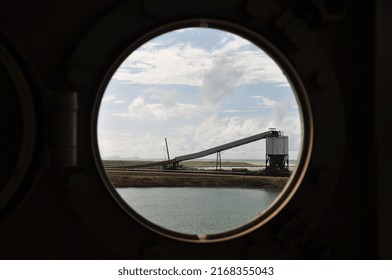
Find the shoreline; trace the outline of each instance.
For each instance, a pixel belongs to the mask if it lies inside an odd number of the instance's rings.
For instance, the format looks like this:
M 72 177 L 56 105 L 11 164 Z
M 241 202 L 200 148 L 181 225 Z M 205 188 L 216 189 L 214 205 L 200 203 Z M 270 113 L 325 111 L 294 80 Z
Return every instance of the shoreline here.
M 242 175 L 208 174 L 186 173 L 180 173 L 172 172 L 168 173 L 149 171 L 115 171 L 107 170 L 107 175 L 115 188 L 126 188 L 130 187 L 141 188 L 164 187 L 200 187 L 223 188 L 239 188 L 250 189 L 273 188 L 277 188 L 282 189 L 286 184 L 289 178 L 287 177 L 277 177 L 255 176 Z

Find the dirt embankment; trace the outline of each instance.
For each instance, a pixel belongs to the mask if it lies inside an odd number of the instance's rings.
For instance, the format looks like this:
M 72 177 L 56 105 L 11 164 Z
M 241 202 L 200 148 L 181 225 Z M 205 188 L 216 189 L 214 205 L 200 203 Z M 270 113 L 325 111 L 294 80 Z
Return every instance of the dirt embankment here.
M 108 177 L 116 188 L 129 187 L 158 187 L 162 186 L 169 187 L 231 187 L 254 188 L 283 188 L 287 182 L 288 178 L 286 177 L 271 177 L 257 176 L 237 175 L 215 174 L 207 174 L 167 172 L 154 172 L 132 171 L 107 171 Z

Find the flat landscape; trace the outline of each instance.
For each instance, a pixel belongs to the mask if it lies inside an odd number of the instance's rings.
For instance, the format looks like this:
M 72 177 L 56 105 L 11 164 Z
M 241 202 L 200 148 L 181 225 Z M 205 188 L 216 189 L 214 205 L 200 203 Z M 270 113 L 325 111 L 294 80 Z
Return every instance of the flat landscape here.
M 247 188 L 255 189 L 256 188 L 283 188 L 289 179 L 288 177 L 271 177 L 256 175 L 237 174 L 229 173 L 231 174 L 209 172 L 203 168 L 215 167 L 215 161 L 188 161 L 183 170 L 176 171 L 150 170 L 134 170 L 130 169 L 126 170 L 120 167 L 130 166 L 142 163 L 149 163 L 145 161 L 104 161 L 107 174 L 112 183 L 116 188 L 133 187 L 224 187 Z M 252 167 L 257 167 L 257 165 L 245 162 L 222 162 L 222 167 L 239 167 L 243 168 Z
M 104 167 L 114 167 L 129 166 L 157 162 L 150 160 L 103 160 Z M 185 168 L 191 169 L 196 168 L 204 168 L 215 167 L 215 160 L 193 160 L 191 161 L 185 161 L 180 164 Z M 259 163 L 244 161 L 222 161 L 222 167 L 259 167 L 261 168 L 265 166 L 263 161 L 257 162 Z

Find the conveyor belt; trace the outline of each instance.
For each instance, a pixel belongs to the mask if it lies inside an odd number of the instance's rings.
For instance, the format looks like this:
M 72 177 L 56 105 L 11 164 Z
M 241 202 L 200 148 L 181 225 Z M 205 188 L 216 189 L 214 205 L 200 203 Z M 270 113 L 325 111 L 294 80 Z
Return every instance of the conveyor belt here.
M 263 139 L 267 137 L 279 136 L 279 132 L 275 131 L 268 131 L 259 134 L 238 140 L 212 148 L 199 152 L 181 156 L 175 158 L 176 161 L 179 162 L 193 159 L 200 158 L 216 153 L 233 148 L 253 142 Z
M 204 157 L 209 155 L 240 146 L 253 142 L 263 139 L 267 137 L 277 137 L 280 135 L 278 131 L 272 130 L 238 140 L 218 146 L 202 151 L 177 157 L 171 160 L 150 163 L 128 166 L 121 166 L 121 168 L 145 168 L 161 166 L 163 168 L 173 168 L 177 167 L 180 162 Z M 115 167 L 111 169 L 116 169 Z

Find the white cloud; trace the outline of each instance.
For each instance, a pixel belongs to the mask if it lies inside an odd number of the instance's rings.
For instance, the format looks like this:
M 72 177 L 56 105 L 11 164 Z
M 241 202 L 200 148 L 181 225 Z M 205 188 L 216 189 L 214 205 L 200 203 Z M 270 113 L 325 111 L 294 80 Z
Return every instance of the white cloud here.
M 262 119 L 252 119 L 235 116 L 236 117 L 219 118 L 215 115 L 213 115 L 194 128 L 194 138 L 198 145 L 198 149 L 202 150 L 233 141 L 263 132 L 267 130 L 267 122 Z
M 217 48 L 212 54 L 215 55 L 219 55 L 226 54 L 232 52 L 238 51 L 243 48 L 252 45 L 252 43 L 239 36 L 232 34 L 227 33 L 223 33 L 220 42 L 221 48 Z
M 151 158 L 162 159 L 165 155 L 164 138 L 168 138 L 171 157 L 178 156 L 206 149 L 266 131 L 273 126 L 290 137 L 290 152 L 294 153 L 299 150 L 301 142 L 301 121 L 294 109 L 298 109 L 289 89 L 277 89 L 276 86 L 288 86 L 287 80 L 273 60 L 240 37 L 223 33 L 217 37 L 217 44 L 212 48 L 208 37 L 204 43 L 209 49 L 190 42 L 180 43 L 175 40 L 176 36 L 188 38 L 185 30 L 178 33 L 169 40 L 157 39 L 146 44 L 137 50 L 124 62 L 116 73 L 112 82 L 117 84 L 111 91 L 110 87 L 102 100 L 102 108 L 113 106 L 108 110 L 100 110 L 105 119 L 99 122 L 99 145 L 102 156 L 113 156 Z M 257 142 L 221 153 L 223 158 L 263 158 L 265 154 L 265 143 Z M 269 96 L 257 96 L 265 90 L 269 92 Z M 257 86 L 236 88 L 250 83 Z M 124 106 L 111 105 L 125 102 Z M 119 94 L 128 101 L 118 99 Z M 279 93 L 279 97 L 274 97 L 273 93 Z
M 193 141 L 191 146 L 193 150 L 182 151 L 183 154 L 186 153 L 196 152 L 250 136 L 267 131 L 271 127 L 275 127 L 289 137 L 290 152 L 294 160 L 301 146 L 301 124 L 300 119 L 295 116 L 287 116 L 279 123 L 275 123 L 265 119 L 259 118 L 260 119 L 238 117 L 218 118 L 215 114 L 205 120 L 197 126 L 190 126 L 182 128 L 183 135 L 190 134 Z M 234 158 L 251 159 L 261 159 L 265 157 L 265 141 L 261 140 L 222 152 L 222 157 L 228 159 Z M 214 157 L 215 155 L 210 156 Z
M 103 102 L 108 102 L 112 101 L 116 99 L 115 95 L 111 94 L 109 95 L 105 95 L 102 99 Z
M 125 103 L 125 100 L 121 100 L 117 98 L 114 94 L 108 94 L 110 95 L 106 95 L 102 98 L 102 102 L 108 102 L 112 103 L 119 104 Z
M 162 41 L 150 41 L 135 51 L 127 58 L 114 75 L 113 78 L 124 83 L 145 84 L 153 85 L 162 84 L 177 84 L 195 86 L 202 86 L 205 75 L 216 63 L 217 57 L 224 57 L 232 63 L 225 65 L 247 74 L 238 79 L 238 84 L 267 83 L 275 84 L 278 86 L 289 86 L 287 81 L 281 70 L 273 60 L 261 50 L 254 46 L 248 41 L 238 36 L 230 34 L 231 35 L 223 35 L 221 41 L 212 51 L 195 45 L 190 43 L 174 42 L 172 40 Z
M 267 83 L 272 84 L 276 86 L 290 86 L 285 76 L 279 66 L 275 63 L 273 59 L 263 52 L 249 51 L 244 51 L 236 54 L 233 58 L 235 61 L 234 66 L 244 70 L 246 74 L 243 81 L 244 84 L 248 84 Z
M 270 109 L 270 115 L 268 123 L 268 128 L 276 128 L 284 133 L 289 136 L 290 146 L 290 150 L 298 151 L 300 149 L 301 141 L 301 122 L 296 102 L 292 99 L 286 99 L 279 101 L 274 100 L 270 98 L 263 96 L 252 96 L 252 98 L 258 100 L 257 107 Z
M 289 145 L 290 153 L 296 155 L 300 148 L 301 142 L 301 120 L 296 116 L 285 116 L 279 123 L 263 118 L 248 118 L 236 116 L 232 117 L 220 118 L 216 115 L 211 115 L 199 123 L 191 123 L 178 127 L 174 138 L 167 135 L 169 145 L 170 155 L 172 158 L 178 156 L 200 151 L 243 138 L 267 131 L 269 127 L 275 127 L 289 137 Z M 160 136 L 153 131 L 149 133 L 140 134 L 135 131 L 134 133 L 111 133 L 103 132 L 99 133 L 99 146 L 102 156 L 108 156 L 119 155 L 123 157 L 134 157 L 163 159 L 165 157 L 164 136 Z M 233 149 L 222 152 L 222 159 L 229 159 L 236 158 L 245 159 L 262 159 L 265 155 L 265 142 L 261 140 Z M 213 154 L 210 158 L 216 157 Z
M 146 158 L 153 157 L 160 158 L 164 156 L 164 152 L 163 139 L 158 139 L 157 137 L 150 133 L 143 135 L 133 134 L 129 133 L 107 132 L 98 132 L 99 148 L 101 157 L 120 156 L 124 158 L 131 157 L 137 157 Z
M 202 84 L 200 91 L 201 96 L 202 100 L 208 104 L 212 105 L 217 106 L 224 97 L 233 94 L 235 86 L 238 85 L 244 74 L 243 69 L 234 67 L 232 60 L 224 56 L 216 57 L 213 62 L 213 66 L 204 74 Z
M 301 143 L 301 123 L 298 113 L 293 113 L 295 102 L 291 99 L 286 99 L 279 101 L 263 96 L 252 96 L 251 98 L 257 100 L 256 107 L 269 109 L 268 113 L 259 116 L 254 114 L 250 117 L 240 116 L 243 110 L 229 109 L 221 111 L 228 113 L 240 113 L 236 116 L 224 117 L 212 113 L 207 117 L 202 118 L 202 115 L 211 113 L 211 107 L 193 104 L 187 104 L 178 101 L 178 91 L 168 91 L 152 87 L 143 91 L 149 98 L 149 103 L 143 95 L 136 96 L 129 104 L 126 111 L 115 115 L 142 124 L 146 127 L 151 126 L 151 132 L 144 135 L 135 131 L 132 135 L 125 133 L 99 138 L 100 148 L 105 156 L 116 155 L 124 155 L 155 158 L 161 157 L 161 147 L 164 137 L 174 136 L 169 139 L 170 152 L 172 157 L 199 151 L 263 132 L 272 127 L 276 128 L 289 136 L 290 146 L 290 151 L 295 154 L 299 151 Z M 254 143 L 223 152 L 225 158 L 263 158 L 265 153 L 265 144 Z M 156 123 L 162 123 L 162 127 L 165 127 L 166 132 L 161 132 L 164 130 L 155 131 L 157 127 Z M 173 120 L 181 120 L 178 127 L 173 127 Z M 108 97 L 108 100 L 114 100 L 114 97 Z M 259 110 L 249 110 L 257 112 Z M 130 127 L 135 126 L 130 123 Z
M 124 62 L 115 74 L 113 78 L 126 83 L 143 84 L 181 84 L 199 86 L 203 72 L 209 68 L 211 64 L 211 60 L 206 50 L 192 46 L 188 44 L 178 44 L 171 46 L 153 48 L 148 43 L 145 47 L 132 53 Z
M 264 96 L 252 96 L 252 98 L 257 100 L 258 101 L 257 106 L 260 108 L 272 108 L 278 105 L 279 102 L 277 101 Z
M 154 103 L 146 103 L 144 96 L 138 96 L 131 101 L 127 108 L 127 112 L 119 113 L 115 114 L 115 116 L 124 117 L 130 120 L 135 121 L 156 121 L 161 122 L 166 121 L 170 119 L 183 118 L 190 118 L 196 115 L 200 112 L 203 108 L 199 106 L 191 104 L 187 104 L 178 102 L 173 99 L 167 99 L 163 98 L 160 102 Z

